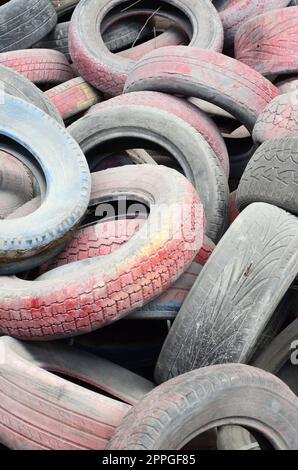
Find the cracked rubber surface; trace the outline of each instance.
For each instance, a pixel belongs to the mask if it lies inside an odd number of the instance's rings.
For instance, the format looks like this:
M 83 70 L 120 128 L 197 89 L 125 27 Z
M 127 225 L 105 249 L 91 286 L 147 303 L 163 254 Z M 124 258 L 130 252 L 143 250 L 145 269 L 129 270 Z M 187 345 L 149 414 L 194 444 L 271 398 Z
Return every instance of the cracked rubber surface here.
M 70 360 L 79 360 L 75 353 L 68 352 L 62 349 L 62 356 L 60 360 L 56 357 L 59 350 L 58 344 L 56 350 L 50 346 L 47 356 L 41 345 L 35 346 L 25 345 L 9 337 L 1 337 L 0 342 L 0 390 L 1 402 L 0 425 L 0 441 L 10 449 L 21 450 L 94 450 L 103 449 L 115 430 L 129 410 L 131 406 L 74 384 L 43 369 L 48 367 L 59 372 L 66 372 L 70 369 L 70 375 L 77 375 L 81 371 L 81 378 L 87 377 L 87 381 L 95 375 L 95 385 L 101 382 L 100 375 L 101 359 L 98 363 L 98 373 L 92 374 L 84 373 L 79 367 L 79 362 L 73 366 Z M 63 354 L 68 358 L 70 364 L 63 364 Z M 87 354 L 85 358 L 87 371 L 89 359 Z M 92 364 L 95 361 L 91 355 Z M 104 367 L 108 367 L 105 360 Z
M 177 450 L 181 449 L 199 433 L 214 428 L 220 424 L 241 423 L 259 431 L 272 445 L 276 449 L 298 449 L 298 399 L 282 381 L 267 372 L 249 366 L 237 364 L 224 364 L 204 368 L 193 371 L 171 380 L 156 388 L 134 407 L 132 408 L 114 434 L 107 447 L 108 450 Z
M 44 175 L 47 187 L 47 196 L 40 209 L 22 220 L 4 220 L 0 221 L 0 274 L 14 273 L 29 269 L 42 263 L 38 256 L 46 256 L 50 257 L 52 252 L 63 249 L 63 243 L 70 238 L 73 230 L 77 227 L 87 208 L 90 194 L 90 174 L 85 158 L 78 145 L 64 129 L 53 119 L 34 106 L 18 98 L 6 94 L 4 102 L 0 107 L 0 128 L 2 136 L 8 136 L 21 145 L 30 152 L 33 165 L 39 165 Z M 63 200 L 63 206 L 59 205 L 59 210 L 57 210 L 57 200 Z M 57 160 L 57 155 L 61 156 Z
M 249 162 L 241 179 L 237 192 L 237 206 L 240 210 L 254 202 L 264 202 L 275 205 L 295 214 L 298 214 L 298 153 L 297 149 L 298 143 L 298 138 L 294 138 L 276 139 L 265 142 L 259 147 Z
M 123 139 L 130 139 L 134 147 L 143 148 L 150 148 L 150 145 L 160 146 L 168 152 L 180 165 L 184 173 L 196 188 L 202 201 L 207 219 L 207 236 L 216 243 L 224 231 L 227 224 L 229 205 L 229 195 L 226 176 L 214 152 L 204 138 L 192 127 L 180 118 L 163 110 L 149 106 L 141 106 L 128 104 L 100 110 L 100 120 L 98 113 L 86 116 L 71 125 L 68 129 L 70 133 L 78 143 L 85 154 L 90 166 L 94 157 L 91 151 L 95 147 L 101 149 L 104 143 L 110 152 L 116 152 L 124 148 Z
M 114 198 L 118 195 L 133 194 L 152 207 L 149 217 L 144 225 L 131 240 L 111 255 L 81 261 L 52 271 L 34 281 L 24 281 L 10 277 L 3 277 L 0 289 L 0 329 L 2 333 L 25 339 L 51 339 L 77 335 L 89 332 L 113 322 L 145 304 L 166 290 L 189 266 L 203 243 L 204 223 L 203 209 L 195 190 L 185 177 L 172 170 L 154 165 L 136 165 L 103 171 L 93 175 L 93 192 L 91 198 L 94 204 Z M 177 218 L 177 207 L 183 209 L 182 216 Z M 159 225 L 162 219 L 162 233 Z M 49 279 L 51 272 L 55 279 Z
M 267 335 L 268 328 L 276 322 L 274 312 L 297 274 L 298 262 L 298 222 L 297 218 L 276 207 L 267 204 L 255 203 L 245 209 L 232 224 L 213 252 L 208 262 L 203 269 L 183 305 L 167 337 L 156 365 L 155 376 L 157 383 L 162 382 L 188 371 L 209 365 L 231 362 L 248 362 Z M 283 311 L 278 311 L 278 315 L 282 315 Z
M 287 74 L 298 72 L 298 52 L 297 45 L 298 23 L 298 7 L 291 7 L 270 11 L 251 19 L 243 24 L 238 30 L 235 37 L 235 58 L 244 63 L 264 75 Z
M 274 98 L 266 107 L 259 116 L 253 130 L 253 134 L 252 135 L 255 142 L 262 143 L 267 140 L 284 138 L 285 137 L 298 137 L 298 94 L 296 90 L 295 92 L 286 93 Z
M 72 16 L 69 35 L 69 45 L 72 58 L 82 76 L 95 87 L 112 95 L 121 94 L 127 75 L 133 66 L 134 62 L 118 55 L 113 55 L 108 52 L 101 37 L 93 32 L 99 31 L 103 20 L 107 12 L 120 3 L 120 0 L 83 0 L 79 4 Z M 194 33 L 192 38 L 190 44 L 194 46 L 221 51 L 223 40 L 223 31 L 221 22 L 218 13 L 209 0 L 201 0 L 199 4 L 194 0 L 165 0 L 168 4 L 182 10 L 191 21 L 193 25 L 193 29 Z
M 138 62 L 131 71 L 125 85 L 125 92 L 150 90 L 204 99 L 222 108 L 233 115 L 251 131 L 259 114 L 273 98 L 279 94 L 278 89 L 258 73 L 239 61 L 219 53 L 202 49 L 186 46 L 174 46 L 160 49 L 149 53 Z
M 155 92 L 148 92 L 135 92 L 124 94 L 94 106 L 89 110 L 88 114 L 115 106 L 128 105 L 150 106 L 156 108 L 169 112 L 179 117 L 189 124 L 194 128 L 203 136 L 215 153 L 227 176 L 229 175 L 229 156 L 223 139 L 218 128 L 208 116 L 198 108 L 185 100 L 166 94 Z
M 61 52 L 48 49 L 28 49 L 26 50 L 19 50 L 0 54 L 0 64 L 10 68 L 18 72 L 36 84 L 58 84 L 64 82 L 73 78 L 73 74 L 72 69 L 65 56 Z

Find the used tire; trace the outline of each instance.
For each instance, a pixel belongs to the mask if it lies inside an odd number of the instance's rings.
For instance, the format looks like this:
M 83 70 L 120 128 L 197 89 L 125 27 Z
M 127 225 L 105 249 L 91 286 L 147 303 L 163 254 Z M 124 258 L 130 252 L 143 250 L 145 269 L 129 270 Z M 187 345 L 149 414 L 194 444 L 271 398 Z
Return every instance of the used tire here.
M 168 288 L 186 270 L 202 245 L 204 229 L 204 218 L 203 209 L 194 188 L 183 176 L 172 170 L 154 165 L 135 165 L 135 166 L 112 169 L 93 175 L 93 192 L 91 198 L 94 204 L 128 195 L 147 204 L 151 209 L 148 219 L 140 231 L 127 243 L 111 255 L 89 259 L 58 268 L 31 282 L 3 276 L 0 288 L 0 332 L 18 337 L 31 339 L 68 337 L 90 332 L 117 320 L 143 305 Z M 177 207 L 188 208 L 188 213 L 184 210 L 182 215 L 177 218 Z M 160 225 L 161 219 L 163 229 L 161 238 Z M 76 184 L 72 184 L 77 193 L 78 189 Z M 40 225 L 35 224 L 38 228 L 40 234 Z M 149 229 L 150 237 L 146 236 Z M 164 212 L 166 206 L 166 217 Z
M 238 30 L 235 37 L 235 55 L 236 59 L 246 64 L 263 75 L 288 74 L 295 74 L 298 70 L 298 51 L 296 38 L 298 33 L 298 7 L 293 7 L 274 10 L 255 17 L 244 23 Z
M 0 64 L 0 83 L 3 87 L 4 92 L 12 95 L 22 99 L 34 105 L 55 119 L 59 124 L 64 125 L 61 117 L 59 113 L 51 102 L 46 95 L 37 88 L 31 81 L 27 79 L 22 75 L 11 69 Z
M 59 361 L 57 354 L 60 348 L 56 350 L 50 346 L 48 357 L 46 353 L 47 347 L 26 345 L 8 337 L 1 337 L 0 342 L 0 374 L 1 392 L 0 441 L 10 449 L 22 450 L 96 450 L 104 448 L 116 428 L 130 409 L 129 405 L 77 385 L 44 370 L 48 368 L 54 371 L 67 373 L 70 369 L 70 375 L 78 371 L 82 378 L 90 374 L 83 372 L 79 362 L 72 364 L 80 355 L 70 351 L 65 354 L 71 363 L 65 363 L 63 359 L 65 348 L 61 347 L 63 353 Z M 95 385 L 100 379 L 100 373 L 95 375 Z M 88 369 L 88 355 L 84 355 Z M 94 378 L 94 373 L 89 375 Z M 94 371 L 94 363 L 91 370 Z M 99 360 L 99 370 L 101 361 Z
M 220 363 L 247 363 L 267 337 L 268 329 L 279 320 L 283 313 L 281 309 L 276 309 L 297 274 L 298 264 L 298 222 L 297 218 L 274 206 L 259 203 L 251 205 L 237 217 L 215 249 L 206 265 L 203 269 L 183 305 L 167 337 L 156 366 L 155 377 L 158 383 L 166 381 L 172 377 L 197 368 Z M 254 241 L 258 238 L 257 247 Z M 218 271 L 218 266 L 224 267 Z
M 240 26 L 252 17 L 260 16 L 264 12 L 285 7 L 290 3 L 290 0 L 242 0 L 229 2 L 220 13 L 220 17 L 224 27 L 225 41 L 225 47 L 232 47 L 234 43 L 234 38 L 236 33 Z
M 298 136 L 298 100 L 297 91 L 283 94 L 273 99 L 266 107 L 259 116 L 253 130 L 253 134 L 252 135 L 255 142 L 262 143 L 267 140 Z
M 202 49 L 182 46 L 173 46 L 164 48 L 151 52 L 139 61 L 131 71 L 125 85 L 125 92 L 149 90 L 182 95 L 204 99 L 226 110 L 244 124 L 247 129 L 251 131 L 259 114 L 273 98 L 279 94 L 278 89 L 258 73 L 245 65 L 234 59 L 219 53 Z
M 73 72 L 65 56 L 60 52 L 54 50 L 44 49 L 29 49 L 27 50 L 19 50 L 0 54 L 0 64 L 10 68 L 18 72 L 36 84 L 58 84 L 64 82 L 73 78 Z
M 13 0 L 2 2 L 0 9 L 0 15 L 1 19 L 0 28 L 0 52 L 4 52 L 9 51 L 28 48 L 43 37 L 54 28 L 57 22 L 57 14 L 50 0 Z
M 149 106 L 123 105 L 107 109 L 102 109 L 99 113 L 88 115 L 71 125 L 68 129 L 70 133 L 79 144 L 84 153 L 90 166 L 93 156 L 91 150 L 96 148 L 101 150 L 105 144 L 110 152 L 116 152 L 123 149 L 123 139 L 127 140 L 140 148 L 149 148 L 157 145 L 168 151 L 171 156 L 180 164 L 186 176 L 194 185 L 198 191 L 203 204 L 207 220 L 207 235 L 214 243 L 220 238 L 226 227 L 229 207 L 229 195 L 226 177 L 219 163 L 218 159 L 209 145 L 201 135 L 187 123 L 180 118 L 163 110 Z
M 209 117 L 197 107 L 180 98 L 165 94 L 156 92 L 148 92 L 134 92 L 118 96 L 94 106 L 89 110 L 88 115 L 92 114 L 101 110 L 116 106 L 127 105 L 148 106 L 169 112 L 182 119 L 189 124 L 203 136 L 215 153 L 227 177 L 229 176 L 229 156 L 223 139 L 217 127 Z
M 74 116 L 87 110 L 101 100 L 101 97 L 98 91 L 91 86 L 81 77 L 77 77 L 63 83 L 45 92 L 45 95 L 48 97 L 59 112 L 63 120 L 66 120 Z
M 297 191 L 298 175 L 298 156 L 297 152 L 298 138 L 294 138 L 276 139 L 264 142 L 258 149 L 250 160 L 242 177 L 237 192 L 237 206 L 239 210 L 254 202 L 266 202 L 282 208 L 297 215 L 298 213 L 298 195 Z
M 102 34 L 102 38 L 106 46 L 111 52 L 115 53 L 130 48 L 133 44 L 143 40 L 147 38 L 151 38 L 153 35 L 152 29 L 148 26 L 143 27 L 144 23 L 142 20 L 134 19 L 119 21 L 113 24 Z
M 134 62 L 118 55 L 116 56 L 108 52 L 101 37 L 94 34 L 94 32 L 100 30 L 101 24 L 109 10 L 121 3 L 121 0 L 83 0 L 79 4 L 75 11 L 71 21 L 69 39 L 71 56 L 81 75 L 94 86 L 108 94 L 112 95 L 121 94 L 127 75 L 133 66 Z M 191 45 L 221 51 L 223 39 L 223 31 L 219 16 L 215 9 L 208 0 L 202 0 L 199 4 L 192 0 L 183 0 L 183 2 L 175 0 L 166 0 L 166 3 L 179 9 L 185 14 L 192 23 L 194 33 L 190 43 Z
M 224 364 L 196 370 L 169 381 L 153 390 L 129 412 L 117 429 L 107 447 L 108 450 L 180 450 L 199 434 L 220 425 L 240 422 L 257 431 L 263 435 L 275 449 L 298 449 L 298 399 L 283 382 L 268 373 L 246 365 Z
M 58 257 L 41 267 L 39 275 L 61 266 L 85 259 L 92 258 L 96 256 L 105 256 L 110 254 L 117 250 L 133 236 L 145 223 L 145 219 L 134 219 L 114 220 L 93 225 L 80 229 L 64 251 Z M 181 276 L 166 292 L 142 308 L 127 317 L 127 319 L 166 319 L 173 320 L 180 308 L 186 296 L 196 279 L 201 269 L 211 255 L 214 247 L 211 241 L 205 238 L 203 245 L 191 266 Z
M 32 176 L 26 167 L 19 161 L 9 154 L 0 150 L 0 219 L 6 218 L 10 214 L 27 202 L 32 199 L 34 195 L 33 182 Z
M 58 51 L 64 54 L 68 61 L 71 62 L 71 57 L 69 51 L 68 42 L 69 22 L 64 22 L 62 23 L 58 23 L 54 30 L 53 30 L 46 36 L 42 38 L 42 40 L 34 44 L 32 48 L 45 49 L 53 49 Z
M 28 160 L 41 169 L 47 184 L 47 196 L 40 209 L 22 221 L 20 231 L 20 221 L 0 221 L 0 274 L 13 273 L 28 269 L 42 263 L 38 260 L 40 255 L 50 256 L 52 250 L 63 249 L 63 243 L 70 237 L 72 232 L 78 225 L 88 206 L 90 191 L 90 176 L 84 156 L 76 143 L 63 128 L 47 115 L 34 106 L 10 95 L 5 95 L 4 103 L 0 107 L 0 120 L 1 134 L 11 138 L 30 154 Z M 62 209 L 57 212 L 57 194 L 64 201 Z M 57 160 L 57 155 L 61 156 Z

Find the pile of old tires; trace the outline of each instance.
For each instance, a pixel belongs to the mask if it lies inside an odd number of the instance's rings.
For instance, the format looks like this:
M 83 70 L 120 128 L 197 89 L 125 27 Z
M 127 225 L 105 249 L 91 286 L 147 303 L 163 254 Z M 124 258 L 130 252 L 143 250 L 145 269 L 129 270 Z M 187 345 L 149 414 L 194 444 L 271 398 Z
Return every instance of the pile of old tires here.
M 298 449 L 298 218 L 298 5 L 288 0 L 42 0 L 10 0 L 0 4 L 0 444 L 10 449 L 53 450 L 282 449 Z

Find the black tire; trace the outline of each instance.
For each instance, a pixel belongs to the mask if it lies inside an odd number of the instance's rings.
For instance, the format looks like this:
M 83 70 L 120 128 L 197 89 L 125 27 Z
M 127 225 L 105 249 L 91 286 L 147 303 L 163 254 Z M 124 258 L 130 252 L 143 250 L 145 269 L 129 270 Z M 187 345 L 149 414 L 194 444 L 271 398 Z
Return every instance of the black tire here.
M 282 381 L 267 372 L 249 366 L 237 364 L 224 364 L 196 370 L 174 379 L 156 388 L 151 392 L 129 412 L 117 429 L 107 447 L 110 450 L 181 450 L 199 434 L 220 425 L 240 422 L 261 433 L 268 442 L 276 449 L 298 449 L 298 399 Z
M 298 153 L 297 149 L 298 143 L 298 138 L 292 138 L 276 139 L 264 142 L 254 154 L 249 162 L 241 179 L 237 192 L 237 206 L 239 210 L 254 202 L 264 202 L 275 205 L 295 214 L 298 214 L 298 194 L 297 190 L 298 178 Z
M 57 14 L 50 0 L 10 0 L 0 7 L 0 52 L 4 52 L 21 49 L 25 49 L 31 46 L 42 38 L 54 28 L 57 22 Z
M 128 20 L 118 22 L 110 26 L 108 30 L 101 35 L 106 46 L 111 52 L 116 53 L 120 51 L 124 50 L 132 46 L 136 41 L 136 45 L 144 40 L 152 37 L 153 33 L 152 29 L 148 26 L 144 26 L 144 21 L 136 19 L 126 19 Z
M 185 175 L 192 183 L 198 191 L 204 207 L 207 219 L 207 235 L 214 243 L 221 237 L 227 225 L 229 206 L 229 194 L 226 176 L 215 154 L 209 145 L 196 130 L 181 119 L 169 113 L 147 106 L 126 105 L 100 110 L 95 115 L 90 114 L 72 124 L 68 129 L 70 133 L 79 144 L 85 155 L 89 164 L 92 165 L 92 156 L 90 151 L 96 146 L 98 156 L 98 149 L 103 150 L 104 143 L 108 148 L 109 152 L 117 152 L 123 150 L 123 143 L 120 139 L 133 139 L 133 147 L 146 148 L 160 146 L 167 150 L 179 163 L 183 170 Z
M 297 274 L 298 266 L 298 219 L 282 210 L 271 205 L 258 203 L 251 205 L 237 217 L 211 255 L 180 310 L 165 342 L 156 366 L 155 377 L 158 383 L 193 369 L 214 364 L 232 362 L 248 363 L 260 345 L 264 345 L 264 337 L 267 329 L 278 320 L 274 314 L 277 307 Z
M 60 114 L 47 96 L 42 92 L 32 82 L 22 75 L 10 68 L 0 65 L 0 83 L 3 87 L 3 91 L 8 94 L 15 96 L 34 105 L 56 120 L 60 125 L 65 126 Z
M 58 23 L 53 31 L 52 31 L 40 41 L 34 44 L 32 48 L 43 49 L 53 49 L 59 51 L 64 54 L 68 61 L 71 62 L 71 57 L 69 52 L 68 41 L 69 22 L 64 22 L 62 23 Z
M 85 158 L 77 144 L 65 130 L 47 115 L 34 106 L 18 98 L 5 94 L 3 103 L 0 107 L 0 133 L 5 136 L 9 136 L 14 142 L 20 145 L 23 151 L 21 156 L 15 154 L 13 145 L 11 153 L 25 163 L 29 161 L 34 166 L 41 168 L 47 187 L 47 196 L 43 202 L 40 210 L 27 217 L 16 221 L 1 221 L 0 248 L 0 273 L 4 275 L 24 271 L 42 264 L 45 256 L 49 258 L 64 248 L 64 245 L 79 224 L 87 209 L 91 190 L 91 178 Z M 57 200 L 63 197 L 63 206 L 57 211 Z M 5 144 L 10 148 L 10 140 Z

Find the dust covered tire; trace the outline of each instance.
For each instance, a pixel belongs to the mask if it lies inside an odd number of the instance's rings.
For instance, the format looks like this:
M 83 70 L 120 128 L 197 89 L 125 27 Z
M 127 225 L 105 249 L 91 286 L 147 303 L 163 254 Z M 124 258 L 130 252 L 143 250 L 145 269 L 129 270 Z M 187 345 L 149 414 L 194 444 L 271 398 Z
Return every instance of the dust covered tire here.
M 43 37 L 53 29 L 57 22 L 57 14 L 50 0 L 14 0 L 2 2 L 0 9 L 0 16 L 1 20 L 0 27 L 0 52 L 4 52 L 9 51 L 28 48 Z
M 36 84 L 58 84 L 64 82 L 73 78 L 73 73 L 71 67 L 66 58 L 61 52 L 48 49 L 28 49 L 26 50 L 19 50 L 0 54 L 0 64 L 10 68 L 18 72 Z
M 125 92 L 150 90 L 182 95 L 204 99 L 222 108 L 231 114 L 244 124 L 247 129 L 251 131 L 259 114 L 273 98 L 279 94 L 278 89 L 258 73 L 235 59 L 216 52 L 197 48 L 181 46 L 165 47 L 152 52 L 143 57 L 132 69 L 125 84 Z
M 219 425 L 241 422 L 261 433 L 275 449 L 298 449 L 298 399 L 282 381 L 267 372 L 246 365 L 234 364 L 224 364 L 204 368 L 193 371 L 171 380 L 156 388 L 134 407 L 130 411 L 117 429 L 107 447 L 108 450 L 180 450 L 201 432 L 211 429 Z
M 191 370 L 213 364 L 239 362 L 248 362 L 267 337 L 268 331 L 284 312 L 280 309 L 276 309 L 297 274 L 298 260 L 297 248 L 298 244 L 298 223 L 297 218 L 276 207 L 266 204 L 257 203 L 251 205 L 243 211 L 233 223 L 219 243 L 198 278 L 183 305 L 167 337 L 157 363 L 155 373 L 155 379 L 159 383 Z M 258 246 L 254 243 L 257 235 L 259 241 Z M 220 272 L 217 266 L 225 266 Z
M 239 210 L 254 202 L 265 202 L 279 207 L 295 214 L 298 214 L 298 195 L 297 191 L 298 175 L 298 151 L 297 153 L 298 138 L 292 137 L 293 138 L 277 139 L 264 142 L 255 153 L 249 162 L 241 179 L 237 192 L 237 206 Z
M 129 410 L 129 405 L 74 384 L 47 371 L 47 367 L 57 372 L 73 372 L 71 364 L 62 366 L 63 360 L 58 361 L 54 348 L 50 347 L 46 358 L 46 349 L 23 344 L 10 337 L 1 337 L 0 342 L 0 353 L 1 357 L 0 366 L 1 399 L 0 436 L 1 443 L 14 450 L 98 450 L 104 448 L 115 430 Z M 66 355 L 71 360 L 76 359 L 69 351 Z M 88 363 L 88 356 L 85 356 L 86 366 Z M 74 370 L 78 371 L 78 365 L 74 365 Z
M 75 11 L 71 21 L 69 39 L 71 56 L 79 71 L 80 75 L 98 89 L 112 95 L 121 94 L 127 75 L 133 66 L 134 62 L 108 52 L 101 37 L 94 34 L 94 32 L 100 30 L 101 24 L 107 12 L 117 5 L 121 3 L 119 0 L 101 0 L 83 0 L 79 4 Z M 222 25 L 216 10 L 208 0 L 202 0 L 199 4 L 191 0 L 185 0 L 182 2 L 175 0 L 166 0 L 168 4 L 182 10 L 182 11 L 188 18 L 192 22 L 194 34 L 191 40 L 190 44 L 194 46 L 221 51 L 223 40 L 223 32 Z
M 298 7 L 293 7 L 274 10 L 255 17 L 244 23 L 238 30 L 235 37 L 235 55 L 236 59 L 246 64 L 263 75 L 288 74 L 295 74 L 298 70 L 298 51 L 297 47 L 298 21 Z
M 40 277 L 35 281 L 24 281 L 9 277 L 3 277 L 0 289 L 0 332 L 14 336 L 29 339 L 51 339 L 78 335 L 89 332 L 113 322 L 145 304 L 168 288 L 185 270 L 191 263 L 203 243 L 204 223 L 203 208 L 193 187 L 186 178 L 174 171 L 155 165 L 137 165 L 108 170 L 93 175 L 93 191 L 91 197 L 93 204 L 97 204 L 112 197 L 134 194 L 152 208 L 147 221 L 131 240 L 111 255 L 89 259 L 58 268 Z M 177 207 L 188 207 L 189 213 L 184 212 L 174 227 L 174 219 L 177 222 Z M 164 236 L 160 237 L 159 223 L 162 211 Z M 46 305 L 47 315 L 41 315 Z M 166 206 L 167 218 L 163 213 Z M 150 238 L 146 233 L 150 228 Z M 13 318 L 8 314 L 13 311 Z

